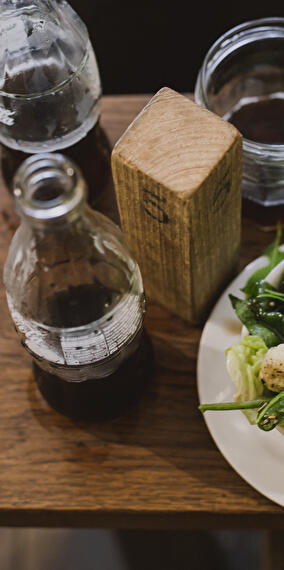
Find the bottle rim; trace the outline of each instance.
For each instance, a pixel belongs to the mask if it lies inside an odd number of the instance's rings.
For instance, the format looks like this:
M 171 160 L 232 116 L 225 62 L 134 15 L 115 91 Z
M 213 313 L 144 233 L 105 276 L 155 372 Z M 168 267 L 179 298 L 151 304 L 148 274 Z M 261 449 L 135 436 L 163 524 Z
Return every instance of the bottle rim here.
M 195 93 L 195 99 L 208 110 L 212 111 L 208 102 L 207 93 L 207 79 L 218 66 L 226 57 L 245 45 L 259 40 L 275 38 L 284 38 L 284 17 L 266 17 L 252 20 L 242 23 L 230 29 L 218 38 L 209 49 L 205 56 L 198 75 Z M 260 143 L 243 137 L 243 145 L 244 151 L 248 154 L 261 156 L 262 161 L 271 161 L 283 160 L 284 152 L 284 144 L 276 144 Z
M 53 222 L 65 217 L 73 212 L 77 212 L 80 205 L 84 204 L 86 200 L 86 184 L 79 169 L 70 159 L 59 153 L 40 153 L 31 156 L 24 161 L 16 172 L 13 183 L 13 193 L 16 203 L 16 207 L 20 215 L 26 218 L 33 222 Z

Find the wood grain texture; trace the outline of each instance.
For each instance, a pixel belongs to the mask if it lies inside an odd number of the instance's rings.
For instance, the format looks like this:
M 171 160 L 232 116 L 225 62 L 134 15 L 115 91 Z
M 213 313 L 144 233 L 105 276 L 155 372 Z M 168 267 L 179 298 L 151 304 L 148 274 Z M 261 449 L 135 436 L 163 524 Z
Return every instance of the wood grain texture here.
M 105 424 L 75 423 L 51 410 L 39 394 L 32 377 L 31 361 L 20 345 L 8 313 L 4 292 L 2 286 L 0 307 L 0 525 L 117 527 L 122 528 L 189 528 L 284 527 L 283 510 L 256 492 L 238 476 L 219 453 L 207 430 L 203 418 L 197 409 L 196 372 L 196 360 L 201 329 L 192 327 L 154 303 L 149 303 L 146 324 L 154 346 L 156 362 L 155 377 L 147 393 L 137 408 L 121 419 Z M 112 144 L 144 105 L 147 97 L 107 97 L 103 99 L 102 121 Z M 0 262 L 2 271 L 9 243 L 18 221 L 9 194 L 0 185 Z M 274 232 L 261 233 L 251 221 L 244 220 L 242 250 L 240 267 L 255 258 L 274 237 Z
M 122 228 L 140 266 L 147 296 L 194 324 L 202 322 L 213 300 L 222 289 L 235 270 L 239 254 L 241 223 L 242 138 L 235 128 L 212 113 L 200 107 L 185 97 L 168 88 L 162 88 L 150 101 L 117 143 L 112 154 L 112 166 L 116 193 Z

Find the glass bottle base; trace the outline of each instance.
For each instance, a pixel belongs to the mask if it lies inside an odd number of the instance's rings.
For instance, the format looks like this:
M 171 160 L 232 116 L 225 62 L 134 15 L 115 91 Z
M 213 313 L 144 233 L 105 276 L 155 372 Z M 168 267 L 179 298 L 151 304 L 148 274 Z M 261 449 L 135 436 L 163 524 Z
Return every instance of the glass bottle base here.
M 110 420 L 124 414 L 139 401 L 146 388 L 153 371 L 153 352 L 151 342 L 148 336 L 144 332 L 139 348 L 129 359 L 124 362 L 116 372 L 103 379 L 91 379 L 78 383 L 65 381 L 55 375 L 49 374 L 43 370 L 34 362 L 34 373 L 36 382 L 41 393 L 51 407 L 63 414 L 78 420 L 97 421 Z

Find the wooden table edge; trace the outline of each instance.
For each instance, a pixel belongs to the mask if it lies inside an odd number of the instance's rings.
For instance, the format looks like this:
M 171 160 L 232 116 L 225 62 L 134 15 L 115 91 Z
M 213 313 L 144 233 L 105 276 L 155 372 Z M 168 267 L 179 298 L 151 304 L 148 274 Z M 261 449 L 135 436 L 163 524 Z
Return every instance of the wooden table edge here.
M 115 513 L 97 512 L 93 514 L 86 510 L 80 512 L 64 510 L 56 511 L 44 510 L 6 510 L 1 509 L 0 516 L 0 527 L 72 528 L 96 528 L 124 530 L 134 529 L 139 530 L 208 530 L 208 528 L 216 530 L 235 529 L 284 530 L 284 518 L 281 513 L 277 514 L 235 514 L 233 518 L 231 514 L 206 512 L 178 513 L 141 513 L 137 514 L 124 511 Z M 210 518 L 210 525 L 207 523 Z

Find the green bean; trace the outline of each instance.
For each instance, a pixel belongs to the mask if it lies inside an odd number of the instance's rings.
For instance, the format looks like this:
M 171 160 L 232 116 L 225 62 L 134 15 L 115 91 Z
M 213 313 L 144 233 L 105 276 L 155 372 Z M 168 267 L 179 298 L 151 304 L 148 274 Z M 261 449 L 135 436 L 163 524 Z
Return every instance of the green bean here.
M 239 402 L 229 402 L 221 403 L 203 404 L 199 406 L 199 410 L 202 412 L 214 410 L 218 411 L 221 410 L 233 410 L 252 409 L 256 409 L 261 407 L 267 404 L 267 400 L 260 399 L 256 400 L 247 401 Z
M 264 292 L 260 294 L 257 295 L 256 299 L 268 299 L 266 298 L 278 300 L 284 302 L 284 293 L 283 293 L 276 291 L 271 291 L 267 289 L 264 289 Z

